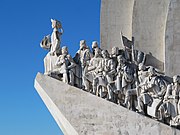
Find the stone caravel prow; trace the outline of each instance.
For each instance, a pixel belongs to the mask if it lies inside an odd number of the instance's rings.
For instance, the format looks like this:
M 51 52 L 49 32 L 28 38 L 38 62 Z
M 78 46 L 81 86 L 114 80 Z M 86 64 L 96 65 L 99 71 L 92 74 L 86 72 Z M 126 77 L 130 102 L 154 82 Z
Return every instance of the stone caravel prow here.
M 125 134 L 132 135 L 148 135 L 146 134 L 153 135 L 176 135 L 180 134 L 180 131 L 174 128 L 157 121 L 149 118 L 145 116 L 141 115 L 122 107 L 91 94 L 57 80 L 45 75 L 38 73 L 35 80 L 35 87 L 40 96 L 56 121 L 59 127 L 60 127 L 64 134 L 73 135 L 80 134 L 84 135 L 84 134 L 112 135 L 110 134 L 117 135 Z

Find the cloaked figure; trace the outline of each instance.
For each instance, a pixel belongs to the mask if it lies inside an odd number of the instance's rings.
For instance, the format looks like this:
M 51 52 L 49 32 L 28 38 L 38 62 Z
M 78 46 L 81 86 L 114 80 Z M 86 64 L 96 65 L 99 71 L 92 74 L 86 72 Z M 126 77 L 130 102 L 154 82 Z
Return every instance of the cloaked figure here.
M 61 40 L 61 36 L 63 33 L 63 29 L 60 21 L 51 19 L 53 31 L 51 35 L 51 50 L 50 48 L 51 55 L 54 55 L 55 53 L 59 54 L 60 52 L 60 46 Z
M 60 45 L 61 41 L 61 36 L 63 33 L 63 31 L 62 26 L 60 21 L 51 19 L 53 31 L 50 37 L 50 35 L 45 36 L 42 40 L 40 44 L 40 46 L 44 49 L 49 51 L 44 59 L 44 67 L 45 69 L 44 74 L 48 75 L 51 71 L 53 71 L 55 67 L 55 63 L 58 57 L 61 53 Z M 60 28 L 60 32 L 59 30 Z

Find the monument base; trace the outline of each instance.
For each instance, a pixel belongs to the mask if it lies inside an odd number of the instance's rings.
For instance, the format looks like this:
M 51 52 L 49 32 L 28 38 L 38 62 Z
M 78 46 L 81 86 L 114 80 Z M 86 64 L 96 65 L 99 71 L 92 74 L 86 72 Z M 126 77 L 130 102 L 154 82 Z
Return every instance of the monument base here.
M 127 110 L 127 109 L 105 100 L 89 93 L 69 85 L 45 75 L 38 73 L 36 77 L 34 86 L 54 118 L 64 134 L 73 135 L 80 134 L 85 135 L 89 135 L 93 134 L 98 135 L 154 135 L 176 135 L 180 134 L 180 130 L 171 127 L 162 123 L 139 114 L 132 111 Z

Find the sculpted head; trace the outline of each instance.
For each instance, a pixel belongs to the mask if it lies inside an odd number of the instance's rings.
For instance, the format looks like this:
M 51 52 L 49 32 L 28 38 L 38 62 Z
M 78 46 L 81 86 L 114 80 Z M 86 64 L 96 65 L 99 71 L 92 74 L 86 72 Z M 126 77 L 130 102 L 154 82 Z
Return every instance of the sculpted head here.
M 119 48 L 117 47 L 113 47 L 111 51 L 112 56 L 113 55 L 117 55 L 119 50 Z
M 68 50 L 67 46 L 63 46 L 61 50 L 62 54 L 66 54 L 67 55 L 68 54 Z
M 98 48 L 98 42 L 97 41 L 93 41 L 92 44 L 92 49 Z
M 80 43 L 80 50 L 83 50 L 81 49 L 86 48 L 86 40 L 81 40 Z
M 152 76 L 156 75 L 156 73 L 155 68 L 151 66 L 148 70 L 150 76 Z
M 118 63 L 124 64 L 126 62 L 125 58 L 121 55 L 117 56 L 117 59 Z
M 178 75 L 174 75 L 173 78 L 173 83 L 180 83 L 180 76 Z
M 101 54 L 102 52 L 102 55 L 103 58 L 108 58 L 109 56 L 109 54 L 107 50 L 102 50 Z
M 100 56 L 101 56 L 101 50 L 99 48 L 95 48 L 94 52 L 95 50 L 95 54 L 94 57 L 96 57 L 96 58 Z
M 62 28 L 61 22 L 57 20 L 51 19 L 52 24 L 52 28 L 58 28 L 58 29 Z

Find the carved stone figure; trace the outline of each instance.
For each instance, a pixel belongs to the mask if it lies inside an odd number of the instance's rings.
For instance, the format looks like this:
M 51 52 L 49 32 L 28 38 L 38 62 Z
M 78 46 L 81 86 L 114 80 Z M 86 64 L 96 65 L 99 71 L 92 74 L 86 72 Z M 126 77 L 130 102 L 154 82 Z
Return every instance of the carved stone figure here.
M 44 67 L 45 71 L 44 69 L 44 74 L 47 75 L 53 70 L 54 70 L 56 61 L 57 61 L 58 57 L 57 55 L 51 55 L 49 51 L 44 59 Z
M 138 84 L 142 84 L 145 78 L 148 77 L 148 70 L 147 72 L 148 68 L 146 68 L 146 66 L 142 63 L 141 62 L 138 66 Z
M 109 54 L 107 50 L 103 50 L 102 53 L 103 60 L 102 61 L 103 74 L 106 79 L 106 80 L 108 84 L 107 83 L 108 96 L 108 100 L 112 101 L 115 100 L 113 97 L 115 89 L 116 89 L 115 86 L 115 75 L 116 71 L 115 68 L 115 64 L 111 58 L 110 60 Z
M 119 54 L 119 48 L 117 47 L 113 47 L 111 51 L 111 58 L 116 58 Z
M 55 55 L 55 53 L 59 54 L 60 52 L 60 46 L 61 40 L 61 36 L 63 33 L 63 29 L 60 21 L 51 19 L 53 31 L 51 35 L 51 47 L 50 51 L 51 55 Z M 60 28 L 60 32 L 59 30 Z
M 106 83 L 105 82 L 103 76 L 102 78 L 103 74 L 103 70 L 102 63 L 103 58 L 101 56 L 101 52 L 99 48 L 96 48 L 95 50 L 95 54 L 93 58 L 91 59 L 85 75 L 86 81 L 85 83 L 89 85 L 88 81 L 92 83 L 92 92 L 93 94 L 97 94 L 97 88 L 100 86 L 97 84 L 101 84 L 102 87 L 102 85 L 105 86 L 108 84 Z
M 136 50 L 131 50 L 133 51 L 132 56 L 133 57 L 132 60 L 135 64 L 139 65 L 140 63 L 144 64 L 145 62 L 146 56 L 142 51 Z
M 161 104 L 159 111 L 160 109 L 160 113 L 161 115 L 160 120 L 167 123 L 170 123 L 170 119 L 172 124 L 176 122 L 173 120 L 179 113 L 178 108 L 179 108 L 178 104 L 179 100 L 180 88 L 180 76 L 176 75 L 174 76 L 173 77 L 173 83 L 168 85 L 166 93 L 164 97 L 164 100 L 162 106 Z
M 76 54 L 74 58 L 74 60 L 78 66 L 77 65 L 76 71 L 77 75 L 80 80 L 80 82 L 79 87 L 82 88 L 84 87 L 85 90 L 88 90 L 88 87 L 86 86 L 84 81 L 85 81 L 84 77 L 85 71 L 86 66 L 90 64 L 89 63 L 92 57 L 92 55 L 89 49 L 86 44 L 86 41 L 85 40 L 81 40 L 80 43 L 80 47 Z
M 121 55 L 120 54 L 117 58 L 118 65 L 117 66 L 117 70 L 116 68 L 117 72 L 117 90 L 122 90 L 122 82 L 123 70 L 126 64 L 126 62 L 125 58 Z
M 59 21 L 51 19 L 53 31 L 52 34 L 44 37 L 40 44 L 41 48 L 48 50 L 49 52 L 44 59 L 45 74 L 69 84 L 75 86 L 92 93 L 100 97 L 121 105 L 129 109 L 151 117 L 171 125 L 172 126 L 180 126 L 180 76 L 178 75 L 173 76 L 173 78 L 165 76 L 163 72 L 155 68 L 150 65 L 144 65 L 146 57 L 146 54 L 138 50 L 134 50 L 134 40 L 132 41 L 128 40 L 125 36 L 122 37 L 124 48 L 113 47 L 110 55 L 107 50 L 103 50 L 98 47 L 98 42 L 93 40 L 92 45 L 92 53 L 87 45 L 85 40 L 81 40 L 79 49 L 73 59 L 68 52 L 68 48 L 65 46 L 60 49 L 61 37 L 63 33 L 62 25 Z
M 98 42 L 97 41 L 93 41 L 92 44 L 92 52 L 94 57 L 95 53 L 95 49 L 97 48 L 101 49 L 98 47 Z
M 115 64 L 115 67 L 117 67 L 118 62 L 117 58 L 119 55 L 119 48 L 117 47 L 113 47 L 111 50 L 110 58 L 112 59 L 114 64 Z
M 140 63 L 138 67 L 137 78 L 136 84 L 136 88 L 130 89 L 127 90 L 125 94 L 125 99 L 123 105 L 124 106 L 128 108 L 129 109 L 136 110 L 136 108 L 134 104 L 134 109 L 133 106 L 134 102 L 138 101 L 136 100 L 137 98 L 137 89 L 140 84 L 140 86 L 143 85 L 145 78 L 148 77 L 148 72 L 146 68 L 143 64 L 144 63 Z M 134 100 L 133 98 L 134 96 Z
M 145 78 L 144 82 L 137 87 L 138 104 L 138 109 L 140 113 L 145 114 L 147 110 L 146 111 L 147 106 L 152 106 L 154 99 L 160 98 L 159 102 L 158 103 L 159 105 L 161 101 L 166 89 L 165 85 L 162 79 L 158 77 L 156 73 L 155 68 L 151 67 L 148 70 L 148 77 Z M 151 113 L 150 111 L 149 113 Z
M 65 45 L 63 48 L 62 46 L 62 53 L 58 58 L 55 65 L 56 65 L 56 67 L 52 72 L 51 70 L 50 76 L 57 78 L 59 77 L 59 79 L 63 81 L 65 83 L 67 83 L 71 85 L 74 85 L 74 82 L 75 78 L 74 80 L 75 68 L 76 64 L 74 62 L 72 58 L 68 53 L 68 49 Z
M 61 40 L 60 38 L 63 32 L 62 26 L 60 22 L 60 21 L 55 20 L 51 19 L 53 31 L 50 38 L 50 35 L 44 37 L 41 42 L 40 45 L 43 49 L 45 49 L 49 51 L 45 58 L 44 59 L 44 65 L 45 69 L 44 74 L 49 74 L 55 67 L 55 63 L 57 60 L 57 59 L 61 52 L 60 48 L 60 44 Z M 59 31 L 60 28 L 60 33 Z

